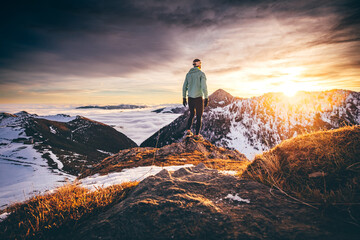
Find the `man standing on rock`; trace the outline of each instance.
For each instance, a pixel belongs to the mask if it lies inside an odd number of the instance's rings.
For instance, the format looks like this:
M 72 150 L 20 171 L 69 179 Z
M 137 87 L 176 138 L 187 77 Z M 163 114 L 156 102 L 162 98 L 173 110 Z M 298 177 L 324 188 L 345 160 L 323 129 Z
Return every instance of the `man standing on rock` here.
M 208 93 L 205 73 L 201 71 L 201 62 L 198 58 L 192 61 L 194 67 L 190 69 L 186 76 L 183 86 L 183 105 L 186 106 L 187 104 L 186 97 L 186 93 L 188 90 L 188 101 L 190 113 L 187 124 L 186 131 L 186 136 L 192 136 L 191 128 L 193 121 L 195 113 L 196 113 L 196 133 L 194 136 L 194 140 L 203 140 L 203 137 L 199 134 L 202 122 L 202 116 L 204 107 L 208 106 Z M 205 99 L 203 101 L 203 94 Z

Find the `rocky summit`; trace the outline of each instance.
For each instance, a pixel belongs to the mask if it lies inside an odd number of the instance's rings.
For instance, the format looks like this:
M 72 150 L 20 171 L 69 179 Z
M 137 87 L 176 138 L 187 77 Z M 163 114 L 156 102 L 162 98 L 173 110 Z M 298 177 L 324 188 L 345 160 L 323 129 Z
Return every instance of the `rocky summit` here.
M 126 199 L 116 204 L 106 211 L 93 215 L 80 223 L 76 230 L 72 234 L 73 239 L 340 239 L 336 233 L 337 229 L 332 219 L 322 216 L 319 211 L 292 200 L 279 192 L 253 180 L 244 180 L 232 175 L 224 174 L 215 169 L 210 169 L 201 163 L 193 167 L 182 168 L 176 171 L 163 170 L 157 174 L 149 177 L 144 180 L 130 193 Z
M 147 166 L 151 165 L 162 166 L 193 164 L 195 165 L 202 162 L 207 166 L 215 169 L 241 171 L 248 165 L 249 161 L 244 155 L 238 151 L 216 146 L 206 139 L 204 141 L 198 142 L 191 138 L 183 138 L 180 142 L 176 142 L 159 148 L 153 147 L 137 147 L 121 150 L 118 153 L 108 157 L 91 168 L 85 170 L 78 178 L 81 178 L 99 173 L 101 176 L 113 172 L 118 172 L 123 169 L 141 166 Z

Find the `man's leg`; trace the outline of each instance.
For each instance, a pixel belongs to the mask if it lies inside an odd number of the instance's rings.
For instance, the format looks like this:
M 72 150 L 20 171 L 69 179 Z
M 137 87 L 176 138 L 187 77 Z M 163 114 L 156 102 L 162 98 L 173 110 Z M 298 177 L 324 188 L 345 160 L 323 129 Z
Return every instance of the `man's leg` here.
M 190 115 L 188 119 L 186 130 L 190 130 L 192 125 L 195 114 L 195 107 L 194 102 L 192 98 L 188 97 L 188 104 L 190 112 Z
M 198 135 L 200 131 L 202 123 L 202 116 L 204 108 L 204 104 L 203 99 L 201 96 L 200 98 L 196 99 L 196 107 L 195 105 L 196 109 L 196 135 Z

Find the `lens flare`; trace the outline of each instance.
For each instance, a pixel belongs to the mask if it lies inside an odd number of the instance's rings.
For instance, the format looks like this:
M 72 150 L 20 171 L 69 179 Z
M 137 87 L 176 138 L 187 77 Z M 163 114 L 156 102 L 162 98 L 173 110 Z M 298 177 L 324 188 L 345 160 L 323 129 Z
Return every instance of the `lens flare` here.
M 279 91 L 286 95 L 286 96 L 291 97 L 295 96 L 298 91 L 298 87 L 300 87 L 295 84 L 295 83 L 291 81 L 286 81 L 288 82 L 285 82 L 279 86 Z

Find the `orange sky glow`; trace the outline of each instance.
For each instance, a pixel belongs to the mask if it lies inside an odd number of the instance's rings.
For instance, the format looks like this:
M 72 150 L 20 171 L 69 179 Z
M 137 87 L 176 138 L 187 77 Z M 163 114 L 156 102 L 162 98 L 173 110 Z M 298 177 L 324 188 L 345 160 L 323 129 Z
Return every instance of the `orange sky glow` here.
M 99 14 L 104 18 L 99 19 L 87 12 L 76 10 L 80 17 L 72 26 L 50 20 L 45 23 L 30 14 L 35 19 L 27 35 L 30 40 L 19 39 L 13 31 L 9 31 L 10 37 L 2 45 L 9 46 L 3 52 L 0 58 L 0 103 L 99 104 L 149 104 L 182 103 L 182 86 L 186 74 L 192 66 L 192 60 L 198 58 L 202 60 L 202 69 L 206 74 L 209 94 L 220 88 L 238 97 L 247 97 L 258 96 L 268 92 L 282 92 L 290 97 L 295 95 L 297 91 L 318 91 L 334 89 L 344 89 L 360 91 L 359 30 L 359 19 L 354 18 L 357 8 L 352 9 L 350 5 L 343 6 L 335 1 L 320 1 L 317 6 L 313 1 L 297 2 L 276 1 L 270 4 L 264 1 L 232 6 L 227 4 L 212 7 L 196 8 L 186 1 L 179 3 L 169 2 L 162 11 L 154 1 L 134 3 L 131 9 L 118 9 L 129 13 L 122 18 L 109 12 L 103 7 Z M 9 28 L 18 29 L 18 36 L 24 30 L 9 20 Z M 63 16 L 63 21 L 67 23 L 67 18 L 72 16 Z M 203 1 L 209 4 L 216 4 L 211 1 Z M 138 10 L 143 14 L 135 16 Z M 112 18 L 108 23 L 105 17 Z

